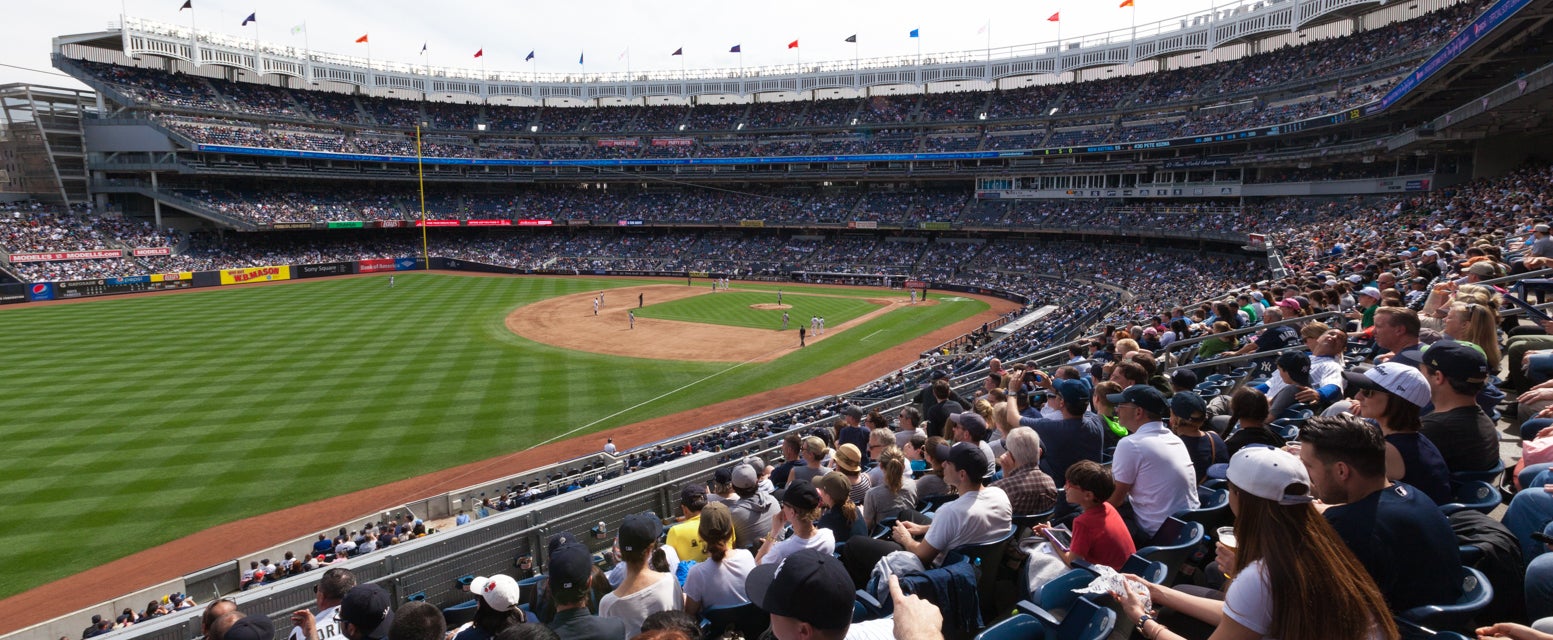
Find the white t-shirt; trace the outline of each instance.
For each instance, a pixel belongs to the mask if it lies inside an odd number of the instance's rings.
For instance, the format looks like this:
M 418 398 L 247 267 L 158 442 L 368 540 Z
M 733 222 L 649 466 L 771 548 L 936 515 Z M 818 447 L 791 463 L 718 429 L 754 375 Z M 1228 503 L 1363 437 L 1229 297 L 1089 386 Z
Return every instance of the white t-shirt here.
M 1224 615 L 1266 638 L 1270 632 L 1274 605 L 1265 565 L 1260 559 L 1252 562 L 1238 574 L 1227 590 L 1223 610 Z M 1368 635 L 1371 640 L 1381 640 L 1382 636 L 1377 628 Z
M 734 549 L 727 552 L 721 563 L 709 559 L 692 567 L 688 573 L 683 591 L 687 597 L 701 604 L 702 608 L 738 606 L 749 602 L 745 589 L 745 580 L 750 571 L 756 566 L 753 555 L 748 550 Z
M 804 539 L 795 535 L 774 544 L 771 550 L 762 559 L 761 564 L 777 564 L 790 555 L 804 549 L 813 549 L 828 555 L 834 553 L 835 543 L 834 534 L 830 529 L 820 528 L 815 528 L 810 538 Z
M 1190 455 L 1183 441 L 1157 421 L 1142 425 L 1134 434 L 1120 440 L 1113 456 L 1112 471 L 1115 481 L 1132 485 L 1128 500 L 1132 503 L 1139 525 L 1152 536 L 1170 515 L 1187 508 L 1195 509 L 1200 505 L 1195 487 L 1195 472 Z
M 316 613 L 315 617 L 317 640 L 332 640 L 343 637 L 341 626 L 336 617 L 338 606 L 333 606 Z M 300 627 L 294 627 L 290 635 L 290 640 L 305 640 L 305 636 Z
M 923 540 L 939 552 L 938 562 L 946 552 L 961 546 L 989 544 L 1007 536 L 1010 531 L 1012 512 L 1011 504 L 1006 493 L 998 487 L 984 486 L 978 491 L 971 491 L 950 502 L 939 507 Z
M 614 593 L 607 594 L 600 601 L 598 615 L 622 620 L 626 625 L 626 638 L 633 637 L 641 632 L 641 625 L 649 615 L 662 611 L 683 609 L 683 593 L 673 574 L 664 574 L 659 581 L 644 589 L 623 597 L 618 596 Z

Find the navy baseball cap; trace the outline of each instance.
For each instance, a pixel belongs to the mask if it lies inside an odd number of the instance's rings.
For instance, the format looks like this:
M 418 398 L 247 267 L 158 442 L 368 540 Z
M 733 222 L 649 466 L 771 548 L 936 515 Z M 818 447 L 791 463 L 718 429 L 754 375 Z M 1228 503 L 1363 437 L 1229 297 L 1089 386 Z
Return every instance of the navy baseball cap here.
M 980 477 L 984 477 L 989 465 L 986 455 L 978 445 L 965 442 L 958 442 L 951 447 L 947 457 L 942 460 L 946 463 L 954 464 L 957 470 L 965 471 L 972 477 Z M 982 472 L 979 476 L 977 471 Z
M 1293 383 L 1302 386 L 1309 386 L 1311 382 L 1311 364 L 1310 357 L 1302 352 L 1292 351 L 1281 354 L 1277 360 L 1277 366 L 1287 373 Z
M 1078 380 L 1057 379 L 1052 381 L 1051 389 L 1047 396 L 1060 396 L 1069 410 L 1081 410 L 1086 407 L 1092 392 L 1089 386 Z
M 561 531 L 551 536 L 547 542 L 547 551 L 552 554 L 562 546 L 569 544 L 580 544 L 580 540 L 574 535 L 568 531 Z
M 394 617 L 391 597 L 383 588 L 375 584 L 362 584 L 349 590 L 340 604 L 337 615 L 339 619 L 354 625 L 371 640 L 380 640 L 388 636 Z
M 851 622 L 855 595 L 851 578 L 839 559 L 829 554 L 810 549 L 803 549 L 774 564 L 764 564 L 751 570 L 746 579 L 746 591 L 750 601 L 769 614 L 792 618 L 809 624 L 818 629 L 839 631 L 848 628 Z
M 1183 368 L 1174 370 L 1171 374 L 1170 379 L 1173 386 L 1185 389 L 1194 389 L 1199 382 L 1199 378 L 1195 371 Z
M 781 501 L 801 513 L 807 513 L 820 506 L 820 497 L 818 491 L 809 481 L 799 480 L 790 484 L 784 492 Z
M 966 412 L 950 414 L 948 420 L 969 432 L 973 439 L 979 442 L 987 439 L 989 428 L 985 418 L 974 412 Z
M 1190 419 L 1199 420 L 1205 418 L 1207 407 L 1200 395 L 1192 391 L 1181 391 L 1173 395 L 1170 400 L 1171 413 L 1176 419 L 1186 420 Z
M 593 568 L 591 554 L 582 544 L 573 543 L 562 545 L 549 554 L 549 582 L 552 593 L 574 594 L 588 588 Z
M 619 545 L 621 552 L 645 550 L 661 536 L 663 531 L 662 523 L 656 514 L 649 512 L 627 515 L 618 530 Z
M 1151 386 L 1142 384 L 1136 384 L 1126 388 L 1120 394 L 1107 394 L 1106 399 L 1112 406 L 1124 403 L 1131 403 L 1156 416 L 1167 416 L 1169 412 L 1169 406 L 1162 393 L 1157 389 Z
M 234 623 L 227 631 L 223 637 L 232 640 L 273 640 L 275 631 L 267 616 L 259 615 L 242 618 Z
M 1482 384 L 1488 379 L 1488 365 L 1486 357 L 1476 345 L 1453 340 L 1442 340 L 1431 345 L 1423 352 L 1421 360 L 1423 364 L 1451 379 L 1473 384 Z

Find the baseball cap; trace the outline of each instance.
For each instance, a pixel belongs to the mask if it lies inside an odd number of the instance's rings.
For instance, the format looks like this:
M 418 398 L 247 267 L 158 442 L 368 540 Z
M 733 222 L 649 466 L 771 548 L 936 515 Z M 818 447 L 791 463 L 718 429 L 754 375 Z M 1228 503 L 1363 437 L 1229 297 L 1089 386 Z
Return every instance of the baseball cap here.
M 1357 295 L 1369 297 L 1378 301 L 1381 297 L 1380 291 L 1374 287 L 1365 287 L 1357 292 Z
M 1485 261 L 1481 261 L 1473 264 L 1467 268 L 1467 273 L 1487 278 L 1492 277 L 1497 273 L 1495 267 L 1489 262 Z
M 752 456 L 747 458 L 743 461 L 746 465 L 750 466 L 757 476 L 765 472 L 767 465 L 765 460 L 757 456 Z
M 547 542 L 547 552 L 553 554 L 559 547 L 569 544 L 580 544 L 580 540 L 574 535 L 568 531 L 561 531 L 551 536 Z
M 1192 391 L 1184 391 L 1174 394 L 1169 401 L 1172 415 L 1180 420 L 1193 419 L 1199 420 L 1205 418 L 1207 407 L 1201 396 Z
M 520 592 L 516 580 L 509 576 L 501 574 L 497 574 L 489 577 L 475 577 L 470 586 L 470 591 L 486 603 L 491 608 L 498 611 L 506 611 L 518 606 L 520 602 Z
M 1082 382 L 1075 380 L 1057 379 L 1052 381 L 1051 389 L 1048 395 L 1060 396 L 1070 411 L 1082 410 L 1087 405 L 1091 392 L 1090 388 Z
M 988 461 L 985 454 L 978 445 L 961 442 L 953 445 L 943 459 L 945 463 L 954 464 L 957 470 L 967 471 L 972 477 L 979 477 L 978 470 L 984 475 L 988 468 Z
M 681 491 L 680 500 L 680 505 L 690 508 L 694 505 L 698 504 L 705 505 L 707 491 L 703 484 L 696 482 L 684 486 Z
M 619 547 L 622 552 L 646 550 L 652 544 L 662 535 L 662 523 L 656 514 L 649 512 L 627 515 L 618 530 Z
M 587 588 L 592 575 L 592 566 L 591 555 L 583 545 L 575 543 L 562 545 L 550 553 L 549 566 L 549 583 L 553 593 L 575 593 Z
M 733 478 L 732 469 L 728 467 L 725 467 L 714 470 L 713 482 L 718 485 L 726 485 L 731 483 Z
M 235 622 L 226 632 L 223 637 L 233 640 L 272 640 L 275 633 L 274 627 L 267 616 L 257 615 L 243 618 Z
M 1363 277 L 1357 274 L 1351 274 L 1345 277 L 1347 281 L 1355 284 L 1359 284 L 1363 282 Z
M 1549 225 L 1540 223 L 1533 226 L 1533 230 L 1537 232 L 1541 232 L 1546 233 L 1549 231 Z
M 791 506 L 800 513 L 806 513 L 816 508 L 820 505 L 819 493 L 808 480 L 800 480 L 789 484 L 782 496 L 782 503 Z
M 861 420 L 864 414 L 860 408 L 854 405 L 848 404 L 843 407 L 840 411 L 841 415 L 854 418 L 855 419 Z
M 1188 389 L 1195 388 L 1199 382 L 1199 378 L 1195 371 L 1183 368 L 1174 370 L 1171 374 L 1170 378 L 1172 386 Z
M 803 549 L 774 564 L 765 564 L 752 569 L 746 579 L 746 592 L 752 602 L 769 614 L 792 618 L 823 630 L 841 630 L 850 626 L 855 595 L 851 578 L 839 559 L 829 554 L 810 549 Z
M 1310 493 L 1311 481 L 1303 463 L 1295 456 L 1280 449 L 1265 447 L 1246 447 L 1237 452 L 1230 460 L 1227 474 L 1228 480 L 1240 490 L 1282 505 L 1292 505 L 1309 503 L 1314 499 Z
M 1452 379 L 1469 383 L 1480 384 L 1486 381 L 1488 376 L 1488 367 L 1486 357 L 1475 345 L 1453 340 L 1444 340 L 1435 343 L 1423 351 L 1422 363 Z
M 1128 387 L 1118 394 L 1108 394 L 1105 399 L 1114 406 L 1123 403 L 1131 403 L 1156 416 L 1164 416 L 1169 414 L 1169 407 L 1163 395 L 1154 387 L 1142 384 L 1136 384 Z
M 838 468 L 846 471 L 855 473 L 860 469 L 862 456 L 860 451 L 855 444 L 847 443 L 838 446 L 832 460 Z
M 754 489 L 758 484 L 758 475 L 754 468 L 748 464 L 740 464 L 734 468 L 732 476 L 732 485 L 737 489 Z
M 340 605 L 336 615 L 340 619 L 356 626 L 359 630 L 363 630 L 367 638 L 380 639 L 387 637 L 394 618 L 391 597 L 383 588 L 375 584 L 364 584 L 355 586 L 347 592 Z
M 948 420 L 967 430 L 975 441 L 982 441 L 986 439 L 988 431 L 988 426 L 985 419 L 977 413 L 967 411 L 948 415 Z
M 816 488 L 831 498 L 833 505 L 839 506 L 848 499 L 850 492 L 850 484 L 841 472 L 833 471 L 816 480 Z
M 1285 352 L 1277 358 L 1277 366 L 1288 374 L 1293 383 L 1302 386 L 1308 386 L 1311 382 L 1310 374 L 1311 365 L 1310 358 L 1305 352 Z
M 1349 386 L 1357 388 L 1383 391 L 1399 397 L 1419 407 L 1428 405 L 1432 397 L 1427 379 L 1417 368 L 1396 362 L 1385 362 L 1362 373 L 1351 371 L 1345 371 L 1343 377 Z

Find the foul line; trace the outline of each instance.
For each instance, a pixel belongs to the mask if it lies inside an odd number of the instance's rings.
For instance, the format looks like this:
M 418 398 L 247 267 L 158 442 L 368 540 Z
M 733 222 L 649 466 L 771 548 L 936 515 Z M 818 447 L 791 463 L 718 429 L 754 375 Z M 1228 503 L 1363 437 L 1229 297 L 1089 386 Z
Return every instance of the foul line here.
M 878 330 L 859 340 L 861 341 L 867 341 L 873 337 L 873 336 L 877 335 L 884 330 Z
M 620 415 L 637 409 L 665 398 L 706 381 L 753 362 L 768 355 L 786 349 L 779 349 L 735 364 L 727 368 L 637 404 L 591 422 L 530 446 L 526 450 L 545 445 L 567 437 L 573 434 L 590 428 L 598 424 Z

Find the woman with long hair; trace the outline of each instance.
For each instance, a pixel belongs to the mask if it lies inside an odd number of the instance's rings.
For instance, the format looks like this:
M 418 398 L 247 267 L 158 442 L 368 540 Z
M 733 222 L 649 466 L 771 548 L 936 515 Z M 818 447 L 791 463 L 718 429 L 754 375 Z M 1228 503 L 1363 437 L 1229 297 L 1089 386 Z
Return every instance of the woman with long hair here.
M 942 437 L 934 436 L 928 438 L 920 450 L 927 465 L 926 469 L 917 477 L 917 495 L 919 499 L 928 497 L 948 494 L 954 492 L 944 480 L 942 474 L 942 466 L 943 460 L 937 458 L 938 445 L 947 443 Z
M 883 474 L 883 482 L 875 485 L 866 495 L 863 505 L 863 518 L 867 531 L 871 531 L 884 519 L 896 517 L 903 510 L 911 509 L 915 507 L 917 497 L 915 480 L 905 477 L 906 459 L 902 451 L 895 446 L 888 446 L 878 454 L 879 468 Z
M 1267 426 L 1270 422 L 1270 408 L 1268 400 L 1263 393 L 1253 388 L 1243 386 L 1232 393 L 1230 405 L 1230 418 L 1225 445 L 1231 457 L 1248 444 L 1261 444 L 1274 447 L 1283 447 L 1286 441 Z
M 789 485 L 783 493 L 780 511 L 772 518 L 772 527 L 755 556 L 757 564 L 776 564 L 791 554 L 803 549 L 813 549 L 829 555 L 834 552 L 836 540 L 831 530 L 818 528 L 814 524 L 821 514 L 821 498 L 818 491 L 807 481 L 800 480 Z M 778 541 L 779 535 L 790 525 L 793 535 Z
M 1344 372 L 1348 387 L 1359 389 L 1349 413 L 1373 420 L 1380 425 L 1386 444 L 1386 475 L 1389 480 L 1400 481 L 1417 488 L 1440 505 L 1453 501 L 1449 470 L 1438 448 L 1420 431 L 1420 409 L 1431 401 L 1429 382 L 1418 369 L 1401 363 L 1386 362 L 1363 373 Z
M 1480 347 L 1488 361 L 1491 374 L 1496 373 L 1499 367 L 1501 355 L 1498 343 L 1498 332 L 1499 319 L 1497 310 L 1481 303 L 1457 301 L 1450 305 L 1444 319 L 1444 332 L 1446 336 L 1457 341 L 1470 342 Z
M 834 470 L 814 483 L 820 493 L 821 503 L 824 510 L 821 516 L 816 522 L 817 527 L 829 529 L 837 541 L 844 541 L 855 535 L 864 535 L 868 533 L 855 502 L 849 497 L 852 486 L 848 478 L 840 472 Z
M 701 511 L 697 533 L 705 542 L 708 559 L 693 566 L 689 571 L 683 588 L 685 597 L 684 611 L 693 618 L 706 608 L 738 606 L 749 602 L 745 589 L 745 578 L 756 565 L 754 557 L 748 550 L 729 548 L 734 532 L 734 524 L 731 513 L 723 502 L 711 502 Z
M 646 617 L 659 611 L 683 609 L 684 603 L 683 592 L 674 574 L 657 569 L 650 564 L 663 532 L 661 520 L 652 511 L 627 516 L 618 529 L 617 540 L 626 569 L 624 578 L 618 587 L 600 600 L 597 615 L 625 620 L 628 637 L 640 633 L 641 624 Z
M 1310 475 L 1297 457 L 1281 450 L 1253 446 L 1234 455 L 1228 469 L 1230 506 L 1235 515 L 1234 546 L 1219 545 L 1219 566 L 1235 576 L 1222 601 L 1197 596 L 1128 576 L 1129 588 L 1115 595 L 1127 618 L 1145 640 L 1171 640 L 1182 638 L 1148 614 L 1134 588 L 1145 588 L 1153 603 L 1215 626 L 1211 640 L 1249 640 L 1259 638 L 1290 640 L 1395 640 L 1399 634 L 1383 597 L 1371 576 L 1312 503 Z

